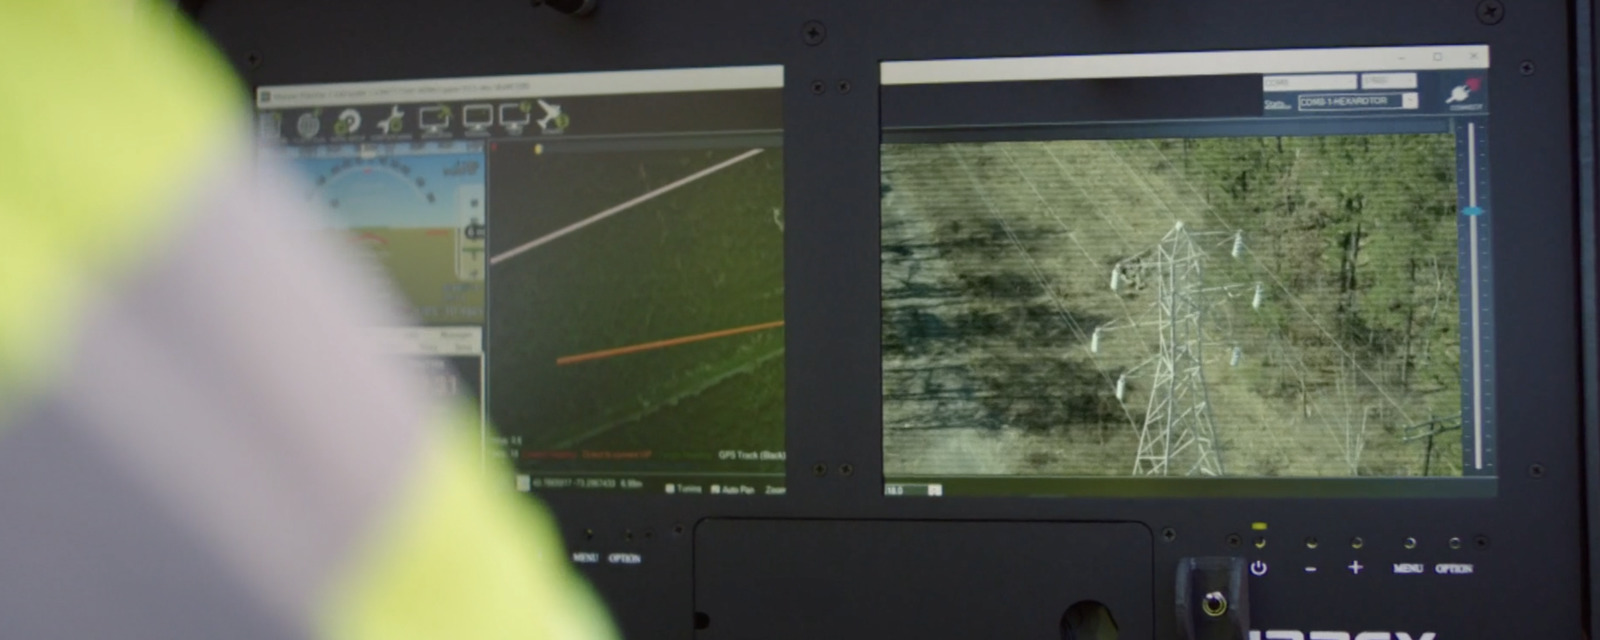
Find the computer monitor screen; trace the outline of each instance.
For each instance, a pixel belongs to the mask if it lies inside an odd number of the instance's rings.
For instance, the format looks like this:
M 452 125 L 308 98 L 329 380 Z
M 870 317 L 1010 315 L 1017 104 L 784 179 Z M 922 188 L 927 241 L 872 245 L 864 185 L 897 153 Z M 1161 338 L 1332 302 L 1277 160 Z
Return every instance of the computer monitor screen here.
M 494 107 L 490 104 L 470 104 L 464 106 L 462 110 L 462 121 L 469 131 L 481 131 L 485 130 L 494 123 Z
M 257 94 L 265 156 L 300 168 L 309 201 L 325 210 L 328 229 L 374 257 L 398 293 L 394 305 L 410 326 L 374 328 L 375 343 L 387 353 L 426 360 L 422 370 L 440 392 L 468 397 L 484 416 L 484 452 L 511 461 L 521 490 L 613 490 L 664 494 L 771 495 L 784 493 L 783 183 L 780 67 L 730 67 L 323 85 L 261 87 Z M 315 126 L 338 115 L 340 126 Z
M 521 103 L 503 103 L 498 106 L 500 124 L 509 130 L 518 129 L 531 124 L 531 104 L 527 104 L 527 108 Z
M 425 132 L 442 133 L 444 128 L 449 126 L 451 120 L 452 110 L 449 106 L 441 105 L 422 107 L 418 110 L 418 124 Z
M 1495 458 L 1491 292 L 1487 46 L 1150 54 L 883 63 L 883 143 L 881 147 L 883 438 L 888 495 L 1263 493 L 1295 495 L 1492 495 Z

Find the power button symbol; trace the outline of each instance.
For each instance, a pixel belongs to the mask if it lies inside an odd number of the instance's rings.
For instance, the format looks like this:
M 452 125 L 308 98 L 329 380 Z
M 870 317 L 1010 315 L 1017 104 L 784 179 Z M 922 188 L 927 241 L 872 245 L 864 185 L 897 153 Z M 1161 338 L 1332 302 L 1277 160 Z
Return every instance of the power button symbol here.
M 1257 560 L 1250 564 L 1249 569 L 1252 574 L 1256 576 L 1264 576 L 1268 571 L 1268 566 L 1264 561 Z

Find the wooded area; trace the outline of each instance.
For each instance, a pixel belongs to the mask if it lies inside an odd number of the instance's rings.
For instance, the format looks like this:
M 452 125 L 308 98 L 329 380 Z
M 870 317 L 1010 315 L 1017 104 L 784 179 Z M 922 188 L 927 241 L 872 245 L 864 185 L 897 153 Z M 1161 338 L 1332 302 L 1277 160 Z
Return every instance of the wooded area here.
M 1089 141 L 885 146 L 883 154 L 884 419 L 887 472 L 904 474 L 1127 475 L 1149 445 L 1151 422 L 1209 426 L 1222 474 L 1240 476 L 1400 476 L 1460 474 L 1461 359 L 1454 137 L 1433 135 Z

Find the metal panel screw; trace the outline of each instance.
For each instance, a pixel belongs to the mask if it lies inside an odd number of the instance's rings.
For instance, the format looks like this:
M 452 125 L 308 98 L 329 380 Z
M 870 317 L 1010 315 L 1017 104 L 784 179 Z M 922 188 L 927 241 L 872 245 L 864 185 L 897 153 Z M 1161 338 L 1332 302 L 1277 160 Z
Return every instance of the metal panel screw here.
M 245 55 L 245 62 L 248 67 L 253 69 L 259 67 L 262 62 L 262 56 L 259 52 L 251 51 Z
M 1476 10 L 1476 14 L 1480 22 L 1486 25 L 1494 25 L 1499 23 L 1503 20 L 1505 13 L 1505 9 L 1503 3 L 1499 0 L 1484 0 L 1478 3 Z
M 852 88 L 851 82 L 847 80 L 840 80 L 837 84 L 837 89 L 842 94 L 848 94 Z
M 820 462 L 813 466 L 813 472 L 815 476 L 820 477 L 826 476 L 829 467 L 825 464 Z
M 1537 479 L 1545 477 L 1546 469 L 1542 464 L 1535 463 L 1529 466 L 1528 473 L 1530 477 Z
M 826 83 L 821 80 L 816 80 L 811 83 L 811 90 L 813 94 L 819 96 L 825 94 L 827 87 Z
M 1177 536 L 1177 533 L 1175 529 L 1171 527 L 1167 527 L 1162 530 L 1161 535 L 1164 540 L 1168 542 L 1174 542 Z
M 825 25 L 818 21 L 808 21 L 803 25 L 802 30 L 803 41 L 809 46 L 816 46 L 821 44 L 825 41 L 827 33 Z
M 1519 68 L 1520 73 L 1524 76 L 1533 76 L 1536 70 L 1535 64 L 1530 60 L 1525 60 L 1520 63 Z

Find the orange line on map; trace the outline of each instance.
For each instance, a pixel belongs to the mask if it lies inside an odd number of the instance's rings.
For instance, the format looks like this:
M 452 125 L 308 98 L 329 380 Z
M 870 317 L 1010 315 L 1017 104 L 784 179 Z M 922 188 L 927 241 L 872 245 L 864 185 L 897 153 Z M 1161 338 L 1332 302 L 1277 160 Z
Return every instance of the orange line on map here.
M 555 361 L 558 366 L 572 364 L 664 348 L 725 337 L 767 330 L 784 326 L 784 320 L 776 321 L 656 341 L 586 353 L 560 357 Z

